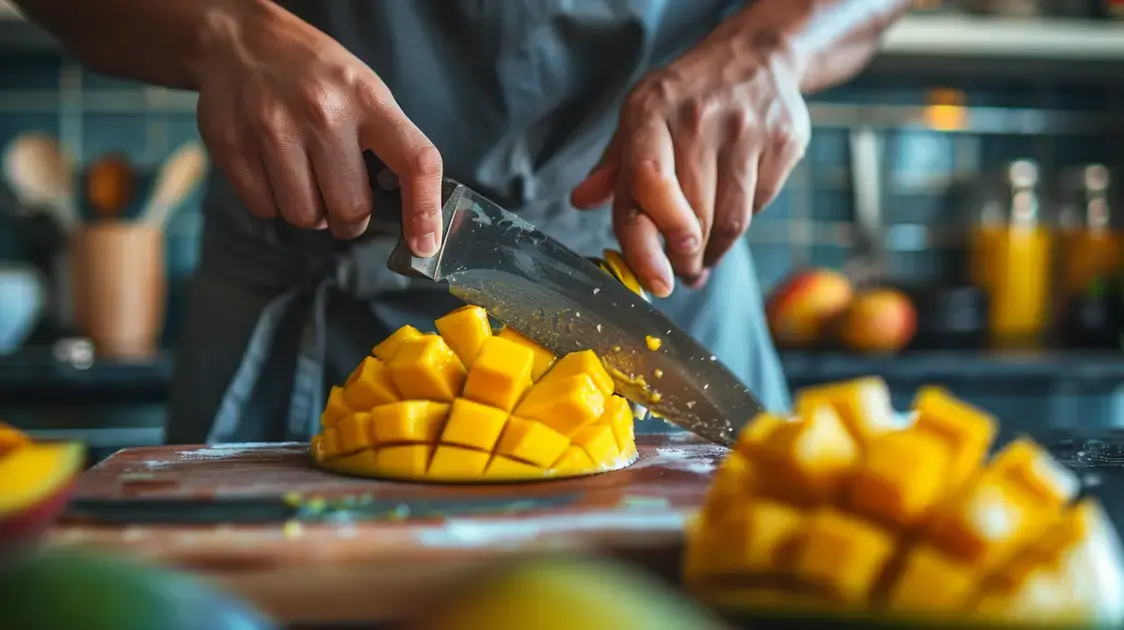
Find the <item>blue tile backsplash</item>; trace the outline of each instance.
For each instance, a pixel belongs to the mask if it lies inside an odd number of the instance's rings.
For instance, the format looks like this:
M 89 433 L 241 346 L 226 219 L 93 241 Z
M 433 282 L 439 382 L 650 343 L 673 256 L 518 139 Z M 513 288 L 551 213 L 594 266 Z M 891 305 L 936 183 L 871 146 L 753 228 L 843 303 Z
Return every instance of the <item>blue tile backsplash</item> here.
M 969 107 L 999 107 L 1038 111 L 1105 112 L 1119 102 L 1120 90 L 1105 86 L 981 81 L 864 78 L 812 98 L 813 118 L 818 124 L 805 161 L 773 205 L 756 219 L 747 237 L 753 245 L 763 285 L 771 286 L 795 264 L 839 266 L 848 258 L 847 225 L 853 218 L 854 208 L 848 172 L 849 156 L 848 132 L 844 125 L 817 117 L 817 105 L 836 109 L 925 105 L 929 88 L 951 86 L 961 91 Z M 906 226 L 891 237 L 891 266 L 900 273 L 919 278 L 937 278 L 958 267 L 949 260 L 961 256 L 960 244 L 927 237 L 927 226 L 953 233 L 963 226 L 963 210 L 949 194 L 949 186 L 1015 158 L 1034 157 L 1048 173 L 1064 165 L 1092 160 L 1120 164 L 1124 143 L 1104 140 L 1109 130 L 1033 135 L 999 135 L 982 130 L 947 133 L 906 124 L 880 126 L 883 152 L 884 217 L 887 224 Z M 41 130 L 60 135 L 84 165 L 107 152 L 123 151 L 139 166 L 141 183 L 129 212 L 138 210 L 155 167 L 181 142 L 198 136 L 191 109 L 120 107 L 85 108 L 85 101 L 105 103 L 117 98 L 143 104 L 140 86 L 79 71 L 73 64 L 47 52 L 37 55 L 0 55 L 0 146 L 22 131 Z M 195 198 L 169 227 L 168 264 L 174 287 L 197 265 L 197 241 L 201 223 Z M 0 259 L 18 255 L 18 239 L 0 229 Z M 80 77 L 77 87 L 64 76 Z M 172 295 L 173 304 L 182 304 L 182 296 Z

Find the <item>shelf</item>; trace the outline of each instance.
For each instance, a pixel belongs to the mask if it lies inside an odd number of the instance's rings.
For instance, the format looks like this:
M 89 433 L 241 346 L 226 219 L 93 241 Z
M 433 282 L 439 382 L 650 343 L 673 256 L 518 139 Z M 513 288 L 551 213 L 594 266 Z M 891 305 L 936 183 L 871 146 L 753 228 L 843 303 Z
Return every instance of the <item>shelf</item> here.
M 958 15 L 952 16 L 934 16 L 916 15 L 905 18 L 887 32 L 882 41 L 881 54 L 886 55 L 925 55 L 968 58 L 1041 59 L 1079 61 L 1124 62 L 1124 21 L 1047 18 L 1001 18 Z

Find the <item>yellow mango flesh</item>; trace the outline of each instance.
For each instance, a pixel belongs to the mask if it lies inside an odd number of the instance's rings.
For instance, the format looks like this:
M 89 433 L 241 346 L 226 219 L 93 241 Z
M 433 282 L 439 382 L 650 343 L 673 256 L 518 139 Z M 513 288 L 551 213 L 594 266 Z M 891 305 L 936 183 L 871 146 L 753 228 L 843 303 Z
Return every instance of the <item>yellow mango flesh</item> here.
M 1124 561 L 1115 532 L 1099 505 L 1089 499 L 1074 503 L 1081 487 L 1077 478 L 1031 440 L 1018 439 L 986 459 L 997 426 L 993 417 L 937 388 L 923 388 L 915 399 L 911 423 L 899 422 L 891 411 L 884 383 L 867 378 L 814 388 L 796 395 L 794 416 L 760 415 L 745 427 L 734 450 L 717 471 L 700 512 L 688 530 L 683 576 L 689 590 L 707 603 L 732 612 L 750 613 L 781 609 L 929 620 L 1075 624 L 1124 623 Z
M 405 326 L 374 348 L 343 385 L 331 388 L 321 419 L 321 431 L 310 444 L 311 457 L 324 469 L 348 475 L 443 482 L 502 482 L 585 475 L 624 468 L 637 459 L 632 410 L 627 400 L 613 394 L 614 383 L 593 351 L 579 352 L 560 358 L 508 327 L 493 335 L 484 309 L 467 305 L 435 321 L 439 334 L 426 334 Z

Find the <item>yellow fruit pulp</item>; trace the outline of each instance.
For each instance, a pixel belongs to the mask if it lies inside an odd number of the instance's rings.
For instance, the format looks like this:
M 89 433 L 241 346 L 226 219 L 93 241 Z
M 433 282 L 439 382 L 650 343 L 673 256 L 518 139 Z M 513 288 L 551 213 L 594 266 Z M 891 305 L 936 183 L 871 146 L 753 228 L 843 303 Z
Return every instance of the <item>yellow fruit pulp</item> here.
M 7 424 L 0 423 L 0 521 L 19 514 L 54 496 L 66 488 L 81 470 L 85 459 L 85 449 L 81 444 L 72 442 L 40 443 L 32 441 L 27 435 Z
M 615 384 L 593 351 L 576 352 L 560 358 L 512 329 L 505 328 L 494 334 L 484 308 L 466 305 L 436 320 L 437 334 L 426 334 L 406 325 L 375 347 L 341 387 L 333 387 L 321 418 L 321 432 L 312 439 L 311 452 L 317 464 L 329 470 L 349 475 L 442 482 L 510 481 L 576 476 L 620 469 L 637 460 L 632 410 L 627 400 L 614 394 Z
M 735 611 L 786 608 L 879 615 L 1026 623 L 1115 623 L 1124 621 L 1122 557 L 1115 531 L 1096 501 L 1076 499 L 1081 485 L 1073 473 L 1057 464 L 1047 451 L 1027 439 L 1015 440 L 986 462 L 996 425 L 994 418 L 935 387 L 923 388 L 916 396 L 909 422 L 897 422 L 885 383 L 874 377 L 800 392 L 793 417 L 762 414 L 745 427 L 736 446 L 716 475 L 704 506 L 689 531 L 684 576 L 690 591 L 714 606 Z

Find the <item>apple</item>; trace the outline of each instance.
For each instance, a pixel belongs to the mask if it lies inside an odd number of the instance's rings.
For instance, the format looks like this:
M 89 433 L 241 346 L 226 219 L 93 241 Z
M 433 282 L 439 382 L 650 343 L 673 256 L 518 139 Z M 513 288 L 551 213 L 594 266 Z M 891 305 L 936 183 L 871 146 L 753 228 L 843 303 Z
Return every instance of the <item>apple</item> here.
M 907 296 L 897 290 L 885 288 L 877 288 L 859 292 L 841 317 L 838 326 L 838 337 L 843 346 L 852 351 L 870 353 L 895 352 L 904 348 L 911 342 L 916 331 L 917 315 L 915 306 Z
M 821 344 L 828 335 L 828 325 L 851 304 L 854 293 L 851 282 L 841 273 L 827 269 L 808 269 L 794 272 L 773 291 L 766 303 L 766 316 L 772 334 L 777 345 L 784 348 L 809 348 Z

